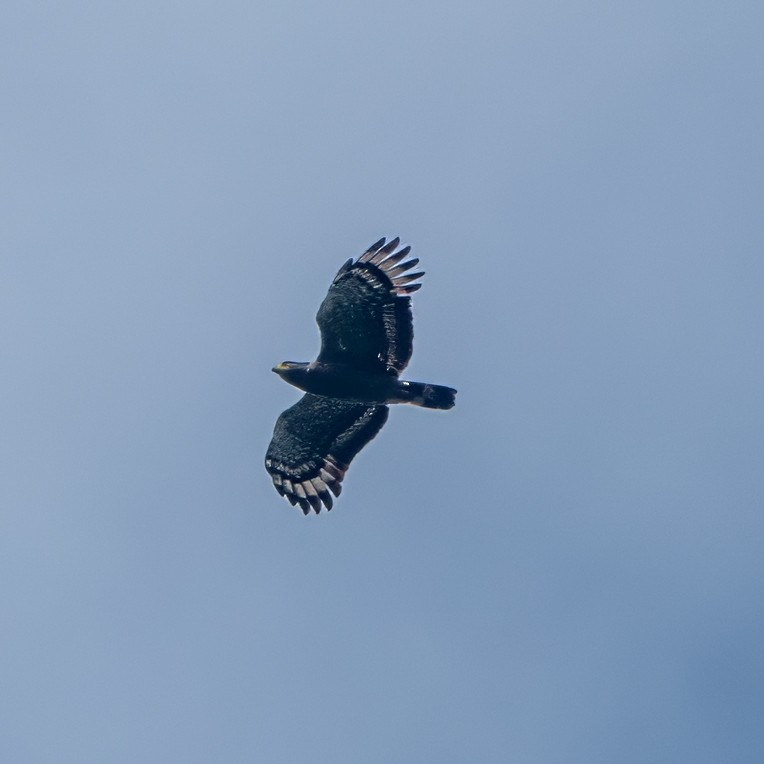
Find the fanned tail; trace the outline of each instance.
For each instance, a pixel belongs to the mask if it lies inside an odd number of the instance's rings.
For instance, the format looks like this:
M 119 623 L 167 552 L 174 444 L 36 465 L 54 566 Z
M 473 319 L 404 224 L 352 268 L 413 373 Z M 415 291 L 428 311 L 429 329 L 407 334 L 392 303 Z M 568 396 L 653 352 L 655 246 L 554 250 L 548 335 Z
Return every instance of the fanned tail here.
M 439 409 L 451 409 L 455 404 L 456 390 L 450 387 L 428 383 L 401 381 L 396 399 L 388 402 L 408 403 L 426 408 Z

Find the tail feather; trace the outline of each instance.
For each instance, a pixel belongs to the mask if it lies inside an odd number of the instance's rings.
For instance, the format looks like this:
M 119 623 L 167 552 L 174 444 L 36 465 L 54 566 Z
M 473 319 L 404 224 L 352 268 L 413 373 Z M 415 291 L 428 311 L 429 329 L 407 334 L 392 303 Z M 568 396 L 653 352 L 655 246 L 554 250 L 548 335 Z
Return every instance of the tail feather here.
M 450 387 L 428 383 L 401 381 L 399 389 L 399 396 L 394 402 L 408 403 L 426 408 L 439 409 L 451 409 L 455 404 L 456 390 Z

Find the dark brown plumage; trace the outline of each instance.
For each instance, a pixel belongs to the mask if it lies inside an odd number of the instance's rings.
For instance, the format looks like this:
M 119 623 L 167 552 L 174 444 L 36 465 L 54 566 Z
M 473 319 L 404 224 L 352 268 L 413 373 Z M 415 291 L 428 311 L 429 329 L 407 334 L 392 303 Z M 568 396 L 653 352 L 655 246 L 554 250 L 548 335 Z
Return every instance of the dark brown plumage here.
M 402 262 L 411 250 L 408 246 L 397 251 L 398 237 L 387 243 L 383 237 L 355 261 L 350 259 L 338 271 L 316 316 L 321 334 L 321 350 L 313 363 L 285 362 L 272 369 L 288 382 L 305 391 L 306 395 L 278 418 L 264 463 L 277 491 L 306 514 L 312 509 L 317 513 L 324 507 L 331 509 L 334 496 L 339 496 L 342 481 L 352 459 L 378 433 L 388 417 L 387 403 L 408 403 L 429 408 L 449 409 L 454 405 L 456 390 L 448 387 L 398 379 L 412 355 L 413 331 L 410 294 L 422 286 L 416 281 L 424 272 L 410 272 L 418 263 L 417 257 Z

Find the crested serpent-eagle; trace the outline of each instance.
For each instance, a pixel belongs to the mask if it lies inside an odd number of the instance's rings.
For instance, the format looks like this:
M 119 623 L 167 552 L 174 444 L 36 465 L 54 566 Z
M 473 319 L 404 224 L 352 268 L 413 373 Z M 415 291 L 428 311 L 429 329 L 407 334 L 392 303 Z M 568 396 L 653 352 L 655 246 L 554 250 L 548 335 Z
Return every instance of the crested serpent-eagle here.
M 415 257 L 402 262 L 410 251 L 409 245 L 396 251 L 400 242 L 398 237 L 387 243 L 383 237 L 355 261 L 351 257 L 338 271 L 316 316 L 321 336 L 321 348 L 317 359 L 311 363 L 283 362 L 272 369 L 285 380 L 304 391 L 306 395 L 279 416 L 265 458 L 265 466 L 278 492 L 307 515 L 312 508 L 317 514 L 323 508 L 332 509 L 333 498 L 340 495 L 342 481 L 353 458 L 379 431 L 387 419 L 389 403 L 407 403 L 432 409 L 450 409 L 455 403 L 456 390 L 444 386 L 398 379 L 412 355 L 413 330 L 410 295 L 422 286 L 414 282 L 425 273 L 410 271 L 420 262 Z

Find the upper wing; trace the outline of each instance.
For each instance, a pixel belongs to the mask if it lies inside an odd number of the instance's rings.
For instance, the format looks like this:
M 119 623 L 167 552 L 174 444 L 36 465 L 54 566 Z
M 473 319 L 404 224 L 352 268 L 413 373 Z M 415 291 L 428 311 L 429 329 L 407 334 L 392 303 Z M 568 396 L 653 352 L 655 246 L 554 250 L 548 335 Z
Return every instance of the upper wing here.
M 420 288 L 421 283 L 411 283 L 425 272 L 405 273 L 420 262 L 416 257 L 397 265 L 410 251 L 409 245 L 395 252 L 400 240 L 396 237 L 386 245 L 384 237 L 370 247 L 357 261 L 349 260 L 338 271 L 318 312 L 316 319 L 320 329 L 322 342 L 318 361 L 349 364 L 356 367 L 375 370 L 390 369 L 399 373 L 405 368 L 412 354 L 413 328 L 409 294 Z
M 352 459 L 379 431 L 387 419 L 389 409 L 384 405 L 373 406 L 306 393 L 297 403 L 286 410 L 278 417 L 265 459 L 265 466 L 272 478 L 276 490 L 293 505 L 298 504 L 306 515 L 312 507 L 317 514 L 323 504 L 331 510 L 333 502 L 330 490 L 336 496 L 340 495 L 341 483 Z

